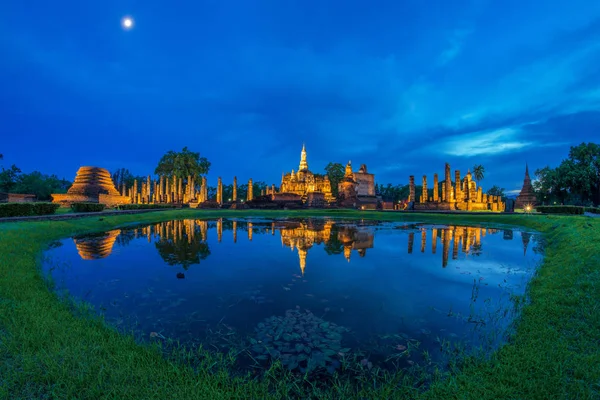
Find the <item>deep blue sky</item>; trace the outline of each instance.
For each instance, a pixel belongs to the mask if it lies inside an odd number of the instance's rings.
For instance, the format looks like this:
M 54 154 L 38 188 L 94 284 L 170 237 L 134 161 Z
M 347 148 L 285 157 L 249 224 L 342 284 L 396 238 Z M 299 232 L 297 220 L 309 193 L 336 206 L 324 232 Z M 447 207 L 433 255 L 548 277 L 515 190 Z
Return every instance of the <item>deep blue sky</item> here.
M 242 183 L 248 178 L 279 184 L 282 171 L 297 169 L 302 142 L 307 144 L 309 168 L 320 173 L 328 161 L 365 163 L 380 183 L 407 183 L 409 175 L 443 173 L 444 161 L 463 171 L 479 162 L 486 167 L 485 190 L 495 183 L 509 190 L 521 188 L 526 161 L 532 170 L 547 165 L 556 166 L 567 154 L 570 145 L 600 140 L 600 1 L 457 0 L 421 1 L 203 0 L 170 2 L 150 0 L 56 1 L 2 1 L 0 9 L 0 149 L 5 156 L 4 165 L 15 163 L 25 171 L 39 170 L 72 180 L 79 165 L 95 165 L 113 170 L 124 166 L 136 174 L 151 174 L 163 153 L 187 146 L 212 161 L 209 183 L 221 175 L 227 184 L 235 174 Z M 126 31 L 119 25 L 126 14 L 135 18 L 135 28 Z

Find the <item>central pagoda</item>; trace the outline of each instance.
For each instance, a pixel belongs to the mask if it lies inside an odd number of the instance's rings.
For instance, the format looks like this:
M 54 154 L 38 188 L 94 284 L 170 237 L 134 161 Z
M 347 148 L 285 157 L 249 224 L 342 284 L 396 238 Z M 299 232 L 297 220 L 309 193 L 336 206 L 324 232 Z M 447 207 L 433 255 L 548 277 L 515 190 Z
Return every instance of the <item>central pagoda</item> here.
M 301 197 L 304 202 L 313 197 L 317 194 L 321 195 L 326 202 L 330 202 L 334 201 L 331 189 L 331 184 L 327 175 L 324 176 L 316 175 L 309 170 L 307 160 L 307 152 L 304 144 L 301 151 L 299 167 L 297 173 L 292 169 L 291 173 L 283 174 L 279 194 L 293 194 Z

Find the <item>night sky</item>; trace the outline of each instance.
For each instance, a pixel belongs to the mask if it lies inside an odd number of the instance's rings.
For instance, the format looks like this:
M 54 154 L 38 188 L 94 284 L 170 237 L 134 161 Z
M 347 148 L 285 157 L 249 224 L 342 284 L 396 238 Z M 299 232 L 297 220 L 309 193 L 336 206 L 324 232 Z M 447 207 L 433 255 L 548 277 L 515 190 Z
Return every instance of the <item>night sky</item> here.
M 92 165 L 114 170 L 123 166 L 139 176 L 152 173 L 163 153 L 188 147 L 212 161 L 208 184 L 215 184 L 218 175 L 228 184 L 236 174 L 240 183 L 249 178 L 279 184 L 282 171 L 297 170 L 302 143 L 306 143 L 310 170 L 321 173 L 328 162 L 366 164 L 379 183 L 407 184 L 409 175 L 443 174 L 445 161 L 464 172 L 475 164 L 485 165 L 484 191 L 495 184 L 510 190 L 521 189 L 526 161 L 532 171 L 545 165 L 556 166 L 568 155 L 569 146 L 591 141 L 600 143 L 600 1 L 460 0 L 329 1 L 295 0 L 93 1 L 2 1 L 0 4 L 0 153 L 4 153 L 4 166 L 15 163 L 25 172 L 37 170 L 72 180 L 79 165 Z M 122 18 L 132 16 L 135 25 L 130 30 L 122 28 Z

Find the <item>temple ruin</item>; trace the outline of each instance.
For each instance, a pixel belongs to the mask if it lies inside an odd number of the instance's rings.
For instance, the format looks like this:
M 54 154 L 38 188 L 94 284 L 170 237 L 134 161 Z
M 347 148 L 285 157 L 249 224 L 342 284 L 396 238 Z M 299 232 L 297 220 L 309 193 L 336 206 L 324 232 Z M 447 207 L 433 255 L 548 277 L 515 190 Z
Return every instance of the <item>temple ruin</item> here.
M 462 180 L 460 171 L 456 170 L 454 176 L 455 180 L 452 183 L 450 164 L 445 163 L 445 172 L 443 184 L 440 185 L 438 174 L 434 174 L 433 178 L 432 193 L 430 194 L 427 184 L 427 175 L 422 176 L 422 189 L 417 202 L 415 190 L 414 176 L 409 176 L 409 204 L 412 203 L 414 210 L 450 210 L 473 211 L 505 211 L 505 205 L 500 196 L 496 196 L 484 194 L 481 187 L 478 187 L 469 170 Z
M 278 193 L 271 193 L 272 201 L 295 201 L 300 200 L 309 206 L 321 206 L 335 201 L 331 188 L 331 184 L 327 175 L 323 176 L 316 175 L 309 170 L 307 160 L 307 153 L 304 144 L 301 151 L 300 163 L 297 173 L 292 169 L 291 173 L 282 174 L 281 186 Z
M 514 209 L 524 209 L 528 205 L 532 207 L 537 204 L 537 197 L 533 188 L 529 174 L 527 163 L 525 173 L 524 182 L 521 190 L 515 201 Z
M 68 190 L 66 194 L 51 194 L 53 203 L 58 203 L 62 206 L 68 206 L 73 203 L 78 202 L 89 202 L 106 204 L 111 206 L 131 203 L 131 199 L 120 194 L 115 187 L 110 174 L 107 169 L 96 167 L 84 166 L 79 168 L 74 181 L 72 185 Z
M 364 209 L 369 209 L 373 210 L 377 208 L 378 200 L 375 191 L 375 181 L 374 174 L 367 173 L 367 166 L 363 163 L 357 173 L 352 170 L 351 160 L 345 167 L 345 173 L 343 178 L 338 185 L 338 204 L 344 207 L 350 207 Z

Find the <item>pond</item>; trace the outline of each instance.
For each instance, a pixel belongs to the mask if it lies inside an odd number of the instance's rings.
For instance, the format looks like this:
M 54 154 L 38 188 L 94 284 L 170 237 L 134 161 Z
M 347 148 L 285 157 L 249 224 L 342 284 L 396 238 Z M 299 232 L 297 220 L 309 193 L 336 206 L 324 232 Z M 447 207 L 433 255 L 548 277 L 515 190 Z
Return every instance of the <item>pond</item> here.
M 264 365 L 279 358 L 290 370 L 334 372 L 345 359 L 357 360 L 362 366 L 395 369 L 442 358 L 444 346 L 459 345 L 468 350 L 491 350 L 504 343 L 517 313 L 515 300 L 525 293 L 526 286 L 542 259 L 542 243 L 537 233 L 511 229 L 319 218 L 301 219 L 254 219 L 179 220 L 113 230 L 99 234 L 71 238 L 55 243 L 46 254 L 43 269 L 53 280 L 58 291 L 89 303 L 114 327 L 125 332 L 132 332 L 140 340 L 177 340 L 184 344 L 203 344 L 205 348 L 223 352 L 233 350 L 240 355 L 239 368 Z

